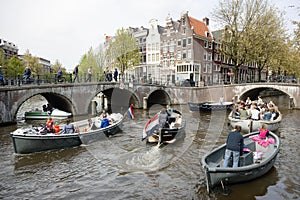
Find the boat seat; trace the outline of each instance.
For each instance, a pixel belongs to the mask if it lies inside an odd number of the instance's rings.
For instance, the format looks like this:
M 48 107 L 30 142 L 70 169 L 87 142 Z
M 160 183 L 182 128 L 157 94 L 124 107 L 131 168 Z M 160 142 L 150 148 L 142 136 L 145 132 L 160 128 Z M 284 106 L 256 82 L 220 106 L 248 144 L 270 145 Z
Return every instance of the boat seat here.
M 240 155 L 239 164 L 240 167 L 249 165 L 253 164 L 253 153 L 251 152 L 247 152 L 249 153 L 244 153 L 241 157 Z

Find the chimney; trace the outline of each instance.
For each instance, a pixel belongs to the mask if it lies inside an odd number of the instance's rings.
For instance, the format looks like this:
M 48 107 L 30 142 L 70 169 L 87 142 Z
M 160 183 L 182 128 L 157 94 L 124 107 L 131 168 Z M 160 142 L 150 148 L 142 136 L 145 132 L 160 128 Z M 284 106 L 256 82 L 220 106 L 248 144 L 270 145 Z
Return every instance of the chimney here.
M 203 21 L 207 27 L 208 25 L 209 27 L 209 20 L 206 16 L 204 19 L 203 17 Z

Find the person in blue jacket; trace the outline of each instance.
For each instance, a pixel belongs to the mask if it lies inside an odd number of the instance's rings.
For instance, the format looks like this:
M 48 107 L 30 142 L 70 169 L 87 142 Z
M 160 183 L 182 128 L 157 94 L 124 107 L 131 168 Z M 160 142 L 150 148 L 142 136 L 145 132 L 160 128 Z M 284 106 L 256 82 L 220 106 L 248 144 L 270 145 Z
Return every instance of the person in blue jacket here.
M 229 161 L 232 154 L 233 156 L 233 168 L 238 167 L 239 160 L 240 154 L 241 153 L 244 146 L 244 139 L 240 132 L 241 130 L 241 126 L 236 125 L 234 130 L 230 132 L 227 138 L 226 145 L 225 156 L 224 160 L 223 167 L 228 167 Z
M 103 119 L 101 121 L 100 128 L 104 128 L 109 126 L 110 125 L 109 118 L 108 120 L 106 113 L 104 116 L 103 114 Z

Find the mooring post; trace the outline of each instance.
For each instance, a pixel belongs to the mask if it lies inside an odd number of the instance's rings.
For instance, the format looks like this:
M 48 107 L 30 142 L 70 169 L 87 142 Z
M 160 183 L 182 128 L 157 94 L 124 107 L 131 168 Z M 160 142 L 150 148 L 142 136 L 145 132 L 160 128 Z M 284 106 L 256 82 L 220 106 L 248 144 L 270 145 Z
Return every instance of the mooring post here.
M 147 109 L 147 97 L 143 97 L 143 109 Z
M 290 97 L 289 100 L 289 109 L 293 109 L 294 106 L 293 101 L 293 97 Z

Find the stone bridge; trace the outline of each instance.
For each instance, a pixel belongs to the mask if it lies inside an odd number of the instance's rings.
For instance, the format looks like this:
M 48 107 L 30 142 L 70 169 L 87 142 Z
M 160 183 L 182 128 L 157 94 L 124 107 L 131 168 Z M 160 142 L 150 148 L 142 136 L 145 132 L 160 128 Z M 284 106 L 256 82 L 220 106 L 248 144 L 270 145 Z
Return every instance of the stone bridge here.
M 112 110 L 121 108 L 125 112 L 130 104 L 133 104 L 135 108 L 149 108 L 155 104 L 159 104 L 163 105 L 170 104 L 185 104 L 189 102 L 218 101 L 222 96 L 225 101 L 231 101 L 233 98 L 245 100 L 248 96 L 255 100 L 260 92 L 269 89 L 276 90 L 285 94 L 290 97 L 290 107 L 300 108 L 300 84 L 294 84 L 263 83 L 230 85 L 223 85 L 204 87 L 178 87 L 170 86 L 124 83 L 109 83 L 101 82 L 99 83 L 65 84 L 37 85 L 10 86 L 0 87 L 0 125 L 16 122 L 16 118 L 18 111 L 22 104 L 30 98 L 36 95 L 43 95 L 53 107 L 73 113 L 74 116 L 79 115 L 85 115 L 92 114 L 93 106 L 93 98 L 100 93 L 104 95 Z

